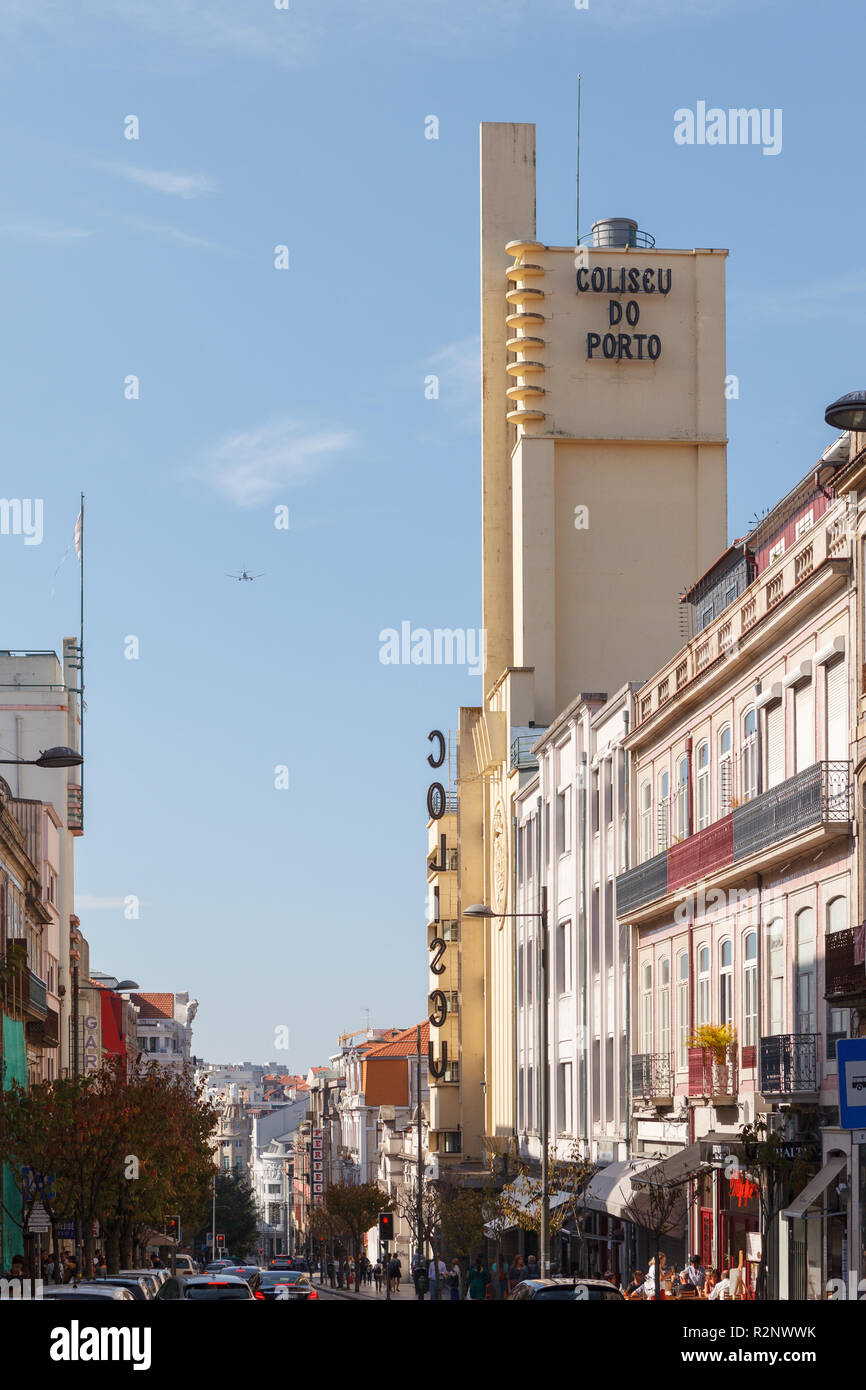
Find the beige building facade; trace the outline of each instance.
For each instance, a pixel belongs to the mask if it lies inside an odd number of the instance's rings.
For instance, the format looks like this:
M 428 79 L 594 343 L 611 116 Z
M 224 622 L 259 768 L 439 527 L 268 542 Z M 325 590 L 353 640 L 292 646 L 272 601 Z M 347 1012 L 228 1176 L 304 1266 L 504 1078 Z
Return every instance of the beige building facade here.
M 457 878 L 459 957 L 461 1163 L 470 1174 L 486 1149 L 515 1150 L 514 940 L 507 917 L 463 919 L 464 908 L 481 900 L 502 915 L 514 911 L 514 796 L 521 786 L 521 754 L 581 691 L 610 692 L 654 669 L 680 643 L 678 598 L 684 578 L 705 571 L 726 543 L 726 469 L 723 250 L 661 249 L 626 218 L 596 224 L 589 247 L 551 246 L 537 240 L 534 126 L 490 123 L 481 129 L 482 517 L 483 622 L 487 655 L 483 705 L 461 711 L 457 748 Z

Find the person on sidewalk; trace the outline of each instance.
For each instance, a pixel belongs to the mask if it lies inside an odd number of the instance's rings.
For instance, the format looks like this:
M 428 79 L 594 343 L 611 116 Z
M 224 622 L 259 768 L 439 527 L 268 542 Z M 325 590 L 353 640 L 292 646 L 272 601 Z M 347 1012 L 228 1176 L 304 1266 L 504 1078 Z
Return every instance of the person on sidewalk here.
M 444 1288 L 444 1282 L 448 1272 L 446 1264 L 440 1255 L 438 1260 L 434 1257 L 429 1266 L 428 1275 L 431 1299 L 441 1298 Z
M 450 1301 L 459 1301 L 461 1296 L 461 1272 L 459 1262 L 455 1259 L 451 1269 L 448 1273 L 445 1281 L 446 1287 Z
M 383 1273 L 382 1264 L 378 1258 L 373 1268 L 373 1277 L 377 1294 L 381 1292 Z
M 484 1263 L 483 1254 L 478 1254 L 469 1274 L 468 1298 L 472 1300 L 482 1300 L 486 1298 L 486 1290 L 491 1280 L 490 1271 Z

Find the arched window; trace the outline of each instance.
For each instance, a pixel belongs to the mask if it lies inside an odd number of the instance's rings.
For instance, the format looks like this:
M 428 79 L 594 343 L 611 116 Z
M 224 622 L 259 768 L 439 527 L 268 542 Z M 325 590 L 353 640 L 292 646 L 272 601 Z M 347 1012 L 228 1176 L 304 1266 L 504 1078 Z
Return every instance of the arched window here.
M 689 959 L 688 952 L 684 950 L 677 957 L 677 1068 L 683 1069 L 688 1065 L 687 1044 L 689 1032 Z
M 684 756 L 679 759 L 677 766 L 675 798 L 676 802 L 676 836 L 680 842 L 688 836 L 688 811 L 689 769 L 688 758 Z
M 641 974 L 641 1051 L 646 1054 L 652 1053 L 653 1027 L 653 972 L 652 963 L 648 961 L 643 964 Z
M 742 801 L 746 802 L 757 796 L 757 718 L 755 709 L 749 709 L 742 718 L 742 741 L 741 760 L 742 770 L 741 785 Z
M 702 946 L 698 953 L 698 978 L 697 1011 L 696 1023 L 700 1025 L 710 1023 L 710 973 L 711 959 L 709 946 Z
M 640 788 L 640 839 L 641 861 L 645 861 L 652 856 L 652 785 L 650 781 L 646 781 Z
M 785 928 L 783 919 L 777 918 L 769 922 L 766 929 L 767 949 L 767 975 L 769 988 L 767 995 L 769 1007 L 769 1032 L 771 1036 L 777 1036 L 786 1032 L 786 961 Z
M 732 807 L 732 733 L 730 725 L 726 725 L 719 733 L 717 743 L 717 783 L 718 813 L 720 818 L 729 814 Z
M 720 942 L 719 955 L 719 1024 L 724 1025 L 733 1025 L 733 943 L 731 939 Z
M 796 913 L 795 925 L 796 960 L 795 973 L 795 1006 L 796 1032 L 803 1034 L 816 1033 L 817 1022 L 816 1001 L 816 946 L 814 910 L 809 906 Z
M 666 957 L 659 962 L 658 1030 L 658 1051 L 670 1066 L 670 959 Z
M 757 1008 L 757 932 L 749 931 L 743 940 L 743 1005 L 743 1045 L 751 1047 L 757 1044 L 758 1029 Z
M 695 829 L 699 831 L 709 825 L 710 817 L 710 760 L 709 743 L 705 741 L 697 747 L 696 762 L 696 822 Z

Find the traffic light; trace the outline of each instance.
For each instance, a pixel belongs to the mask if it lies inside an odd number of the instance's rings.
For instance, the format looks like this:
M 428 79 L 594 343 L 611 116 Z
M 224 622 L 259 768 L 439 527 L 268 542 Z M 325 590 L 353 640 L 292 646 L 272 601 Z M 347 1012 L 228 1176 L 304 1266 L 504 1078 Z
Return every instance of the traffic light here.
M 181 1233 L 181 1227 L 179 1214 L 171 1215 L 166 1218 L 166 1234 L 174 1239 L 179 1242 Z
M 378 1219 L 378 1228 L 379 1240 L 384 1243 L 389 1242 L 394 1238 L 394 1217 L 392 1212 L 380 1212 Z
M 220 1248 L 225 1248 L 225 1235 L 219 1232 L 216 1237 L 217 1247 Z

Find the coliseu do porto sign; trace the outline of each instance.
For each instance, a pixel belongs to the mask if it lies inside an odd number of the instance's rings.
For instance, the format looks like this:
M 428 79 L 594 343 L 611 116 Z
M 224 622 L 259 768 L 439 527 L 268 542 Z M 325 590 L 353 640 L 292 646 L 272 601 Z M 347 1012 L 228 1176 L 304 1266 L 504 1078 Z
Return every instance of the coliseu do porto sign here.
M 640 360 L 657 361 L 662 352 L 662 341 L 659 334 L 642 330 L 633 332 L 641 322 L 642 305 L 637 298 L 610 298 L 607 307 L 607 330 L 618 328 L 617 332 L 589 331 L 586 336 L 587 359 Z M 672 269 L 657 267 L 603 267 L 578 264 L 576 282 L 578 294 L 665 296 L 670 293 L 672 284 Z

